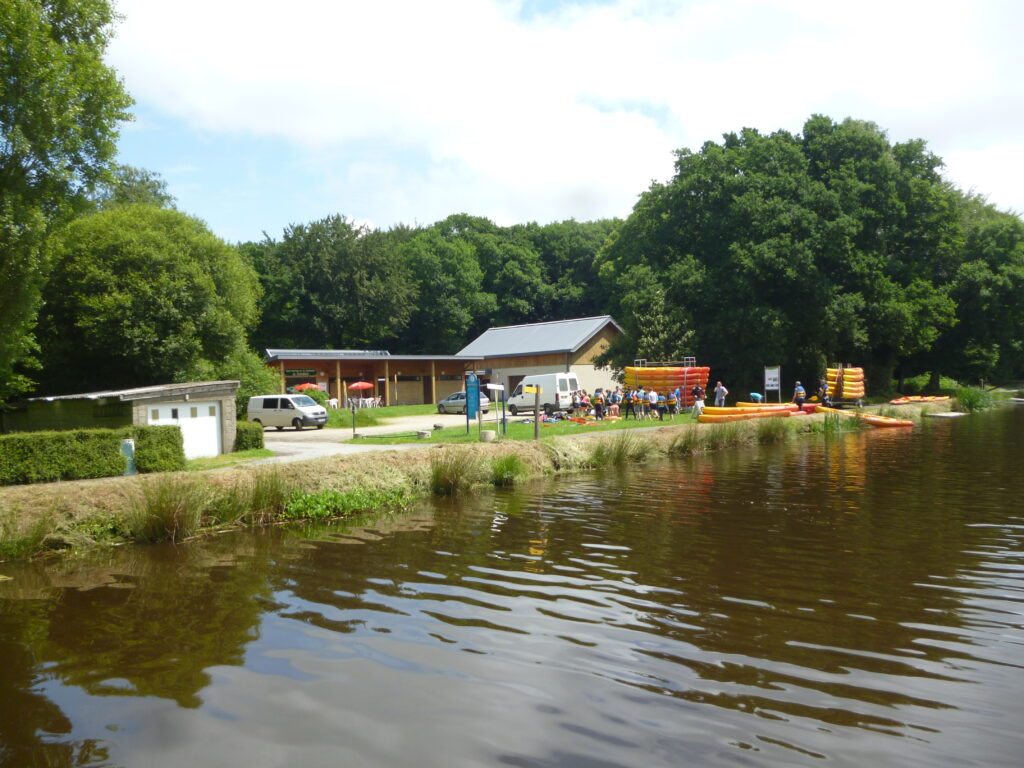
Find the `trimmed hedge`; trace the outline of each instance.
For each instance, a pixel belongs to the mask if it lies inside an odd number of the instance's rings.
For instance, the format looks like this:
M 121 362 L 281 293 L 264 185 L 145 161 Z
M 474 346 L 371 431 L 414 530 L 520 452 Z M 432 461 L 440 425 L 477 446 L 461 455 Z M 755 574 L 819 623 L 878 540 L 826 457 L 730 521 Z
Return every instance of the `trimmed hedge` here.
M 264 430 L 263 425 L 255 422 L 241 421 L 236 424 L 236 434 L 234 447 L 234 451 L 242 451 L 254 449 L 261 449 L 265 447 L 264 438 Z
M 139 472 L 174 471 L 184 469 L 185 462 L 181 432 L 177 426 L 135 426 L 121 429 L 86 429 L 58 431 L 23 432 L 0 436 L 0 485 L 9 485 L 83 479 L 123 475 L 127 461 L 120 451 L 122 438 L 134 438 L 136 445 L 136 466 Z
M 180 471 L 185 469 L 186 463 L 183 446 L 183 437 L 179 427 L 172 425 L 154 425 L 150 426 L 135 426 L 128 428 L 126 437 L 135 439 L 135 455 L 136 469 L 141 473 Z

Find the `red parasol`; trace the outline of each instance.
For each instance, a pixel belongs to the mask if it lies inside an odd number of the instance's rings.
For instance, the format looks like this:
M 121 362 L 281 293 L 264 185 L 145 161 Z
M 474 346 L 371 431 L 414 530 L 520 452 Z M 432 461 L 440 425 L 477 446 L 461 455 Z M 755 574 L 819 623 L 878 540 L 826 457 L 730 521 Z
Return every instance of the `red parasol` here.
M 373 388 L 373 384 L 369 382 L 363 381 L 357 381 L 352 384 L 348 385 L 347 389 L 352 390 L 365 390 Z
M 295 387 L 295 391 L 302 391 L 310 389 L 316 389 L 320 388 L 315 384 L 306 382 Z

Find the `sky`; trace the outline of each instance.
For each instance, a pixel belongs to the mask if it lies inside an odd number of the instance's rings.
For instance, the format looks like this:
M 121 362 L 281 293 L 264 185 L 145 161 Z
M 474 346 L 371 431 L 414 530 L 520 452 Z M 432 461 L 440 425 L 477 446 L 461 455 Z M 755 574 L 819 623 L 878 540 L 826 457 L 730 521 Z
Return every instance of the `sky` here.
M 749 127 L 798 133 L 811 114 L 875 121 L 893 142 L 921 138 L 945 161 L 947 178 L 1005 210 L 1024 212 L 1024 47 L 1019 42 L 1024 6 L 1014 0 L 928 1 L 678 0 L 358 0 L 175 0 L 116 0 L 121 19 L 107 54 L 135 101 L 135 120 L 122 126 L 119 161 L 160 173 L 181 210 L 203 219 L 216 234 L 232 243 L 280 237 L 285 228 L 339 213 L 366 226 L 427 225 L 458 212 L 484 216 L 500 224 L 627 217 L 642 191 L 673 176 L 674 153 Z

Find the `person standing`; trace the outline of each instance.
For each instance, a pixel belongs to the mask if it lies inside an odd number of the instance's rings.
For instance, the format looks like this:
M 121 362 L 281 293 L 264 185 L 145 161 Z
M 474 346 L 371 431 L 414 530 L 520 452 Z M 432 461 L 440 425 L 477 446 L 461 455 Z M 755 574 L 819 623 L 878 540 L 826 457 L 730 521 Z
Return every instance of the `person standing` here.
M 591 400 L 594 408 L 595 418 L 598 420 L 602 420 L 605 414 L 604 405 L 604 393 L 602 388 L 597 388 Z
M 657 410 L 658 402 L 658 392 L 652 387 L 648 395 L 648 399 L 649 405 L 648 410 L 649 418 L 653 419 Z
M 691 394 L 693 398 L 692 414 L 695 419 L 702 414 L 704 407 L 704 390 L 699 383 L 694 385 L 691 391 Z
M 624 397 L 624 405 L 622 415 L 623 420 L 628 420 L 629 414 L 633 413 L 634 419 L 638 418 L 635 408 L 637 401 L 635 392 L 632 390 L 628 390 Z
M 714 391 L 715 398 L 714 403 L 715 407 L 725 407 L 725 398 L 728 393 L 727 388 L 723 385 L 721 381 L 717 381 Z

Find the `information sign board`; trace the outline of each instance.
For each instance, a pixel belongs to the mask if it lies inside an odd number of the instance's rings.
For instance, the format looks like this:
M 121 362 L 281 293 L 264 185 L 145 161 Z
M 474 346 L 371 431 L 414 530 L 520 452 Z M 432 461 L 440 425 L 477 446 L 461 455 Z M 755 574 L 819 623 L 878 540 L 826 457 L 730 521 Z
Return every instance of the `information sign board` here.
M 765 367 L 765 372 L 764 387 L 765 391 L 777 391 L 781 390 L 781 366 L 776 366 L 774 367 Z
M 479 380 L 476 374 L 471 373 L 467 376 L 466 383 L 466 411 L 467 419 L 475 418 L 479 409 L 480 401 L 480 385 Z

